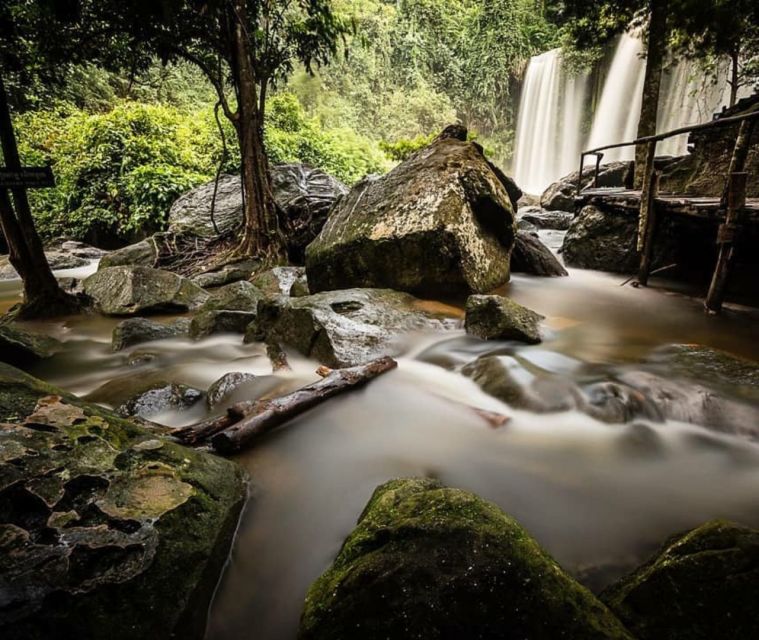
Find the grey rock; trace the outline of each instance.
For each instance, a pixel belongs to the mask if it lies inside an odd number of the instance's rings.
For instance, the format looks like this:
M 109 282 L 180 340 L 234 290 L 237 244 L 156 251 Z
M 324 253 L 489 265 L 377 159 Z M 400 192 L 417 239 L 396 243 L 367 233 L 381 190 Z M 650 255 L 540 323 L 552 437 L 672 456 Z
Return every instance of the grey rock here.
M 208 299 L 200 308 L 192 320 L 190 327 L 190 336 L 195 339 L 216 333 L 228 332 L 235 333 L 244 333 L 246 328 L 256 317 L 258 303 L 264 296 L 260 289 L 248 281 L 238 281 L 214 290 Z
M 515 340 L 532 344 L 541 343 L 540 322 L 545 318 L 537 313 L 520 305 L 508 298 L 495 295 L 471 295 L 467 300 L 465 310 L 465 326 L 467 333 L 485 340 Z
M 145 239 L 117 250 L 108 253 L 101 258 L 98 268 L 104 269 L 116 266 L 139 266 L 154 267 L 158 259 L 158 252 L 156 242 L 158 238 L 154 237 Z
M 141 343 L 187 335 L 189 329 L 190 319 L 180 318 L 168 323 L 162 323 L 143 318 L 130 318 L 121 322 L 112 331 L 112 351 L 118 351 Z
M 511 271 L 546 277 L 567 276 L 567 272 L 552 252 L 536 236 L 524 231 L 517 231 L 515 243 L 511 256 Z
M 49 336 L 30 331 L 15 322 L 2 322 L 0 326 L 0 360 L 13 365 L 19 365 L 50 357 L 62 348 L 61 342 Z
M 225 265 L 220 269 L 203 273 L 191 278 L 194 283 L 201 287 L 206 289 L 219 287 L 239 281 L 249 279 L 259 266 L 259 262 L 255 260 L 244 260 Z
M 208 293 L 187 279 L 170 272 L 144 267 L 119 266 L 102 269 L 87 278 L 84 282 L 84 291 L 94 302 L 97 309 L 106 315 L 123 316 L 162 312 L 182 312 L 198 308 L 209 298 Z
M 293 298 L 283 297 L 262 300 L 259 304 L 257 320 L 246 331 L 246 341 L 260 341 L 289 346 L 305 355 L 331 367 L 354 366 L 385 355 L 396 355 L 398 347 L 396 343 L 399 335 L 413 331 L 443 331 L 455 326 L 456 322 L 423 309 L 415 298 L 407 294 L 390 290 L 370 289 L 349 289 Z
M 540 204 L 543 209 L 565 211 L 575 211 L 574 198 L 576 194 L 578 179 L 578 172 L 576 171 L 559 180 L 548 187 L 541 197 Z M 600 166 L 597 187 L 617 187 L 632 186 L 633 163 L 629 160 L 604 164 Z M 586 166 L 583 171 L 582 188 L 590 187 L 593 183 L 595 167 Z
M 568 230 L 575 216 L 572 212 L 553 210 L 546 210 L 539 207 L 527 207 L 519 210 L 519 220 L 531 223 L 536 227 L 541 229 Z
M 143 391 L 117 408 L 116 413 L 124 417 L 137 417 L 145 419 L 149 419 L 167 410 L 176 409 L 180 410 L 189 408 L 199 401 L 203 396 L 203 391 L 181 384 L 171 383 L 172 384 L 159 385 Z
M 302 267 L 275 267 L 252 277 L 251 282 L 263 292 L 266 296 L 290 295 L 291 289 L 297 280 L 305 277 L 305 269 Z
M 382 177 L 364 179 L 334 205 L 327 223 L 306 252 L 306 267 L 310 291 L 315 292 L 355 287 L 390 288 L 426 296 L 489 291 L 506 282 L 509 276 L 509 258 L 515 235 L 514 212 L 507 187 L 475 144 L 454 137 L 442 136 Z
M 255 380 L 256 376 L 252 374 L 237 372 L 231 372 L 226 374 L 212 384 L 209 388 L 206 394 L 206 401 L 209 408 L 213 408 L 219 404 L 227 398 L 242 385 L 248 382 Z

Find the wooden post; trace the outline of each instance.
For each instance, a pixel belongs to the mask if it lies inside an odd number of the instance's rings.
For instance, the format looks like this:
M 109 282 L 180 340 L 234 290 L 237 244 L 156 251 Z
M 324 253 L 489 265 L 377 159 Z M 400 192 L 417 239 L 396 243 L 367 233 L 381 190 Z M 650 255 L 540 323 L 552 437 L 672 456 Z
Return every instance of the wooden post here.
M 719 227 L 717 242 L 720 246 L 719 255 L 705 304 L 706 312 L 715 314 L 721 311 L 727 283 L 734 259 L 735 247 L 734 243 L 741 212 L 745 205 L 746 195 L 747 173 L 742 172 L 730 174 L 727 201 L 727 210 L 725 222 Z
M 641 285 L 646 286 L 650 272 L 655 226 L 655 199 L 658 188 L 658 176 L 654 170 L 655 164 L 656 140 L 646 144 L 646 160 L 643 177 L 643 182 L 640 200 L 639 219 L 637 243 L 637 250 L 641 255 L 638 280 Z

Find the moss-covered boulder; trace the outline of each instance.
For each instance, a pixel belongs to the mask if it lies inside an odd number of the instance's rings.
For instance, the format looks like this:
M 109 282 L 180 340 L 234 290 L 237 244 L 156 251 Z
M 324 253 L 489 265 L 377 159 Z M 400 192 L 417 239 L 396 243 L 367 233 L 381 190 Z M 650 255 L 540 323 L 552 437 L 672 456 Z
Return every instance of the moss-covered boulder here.
M 315 582 L 308 592 L 299 635 L 300 640 L 376 640 L 390 638 L 453 638 L 553 640 L 559 638 L 582 640 L 632 638 L 618 620 L 588 591 L 567 575 L 519 524 L 495 506 L 470 493 L 423 479 L 394 480 L 377 489 L 330 569 Z
M 24 364 L 49 357 L 61 348 L 62 344 L 54 338 L 28 330 L 16 322 L 2 322 L 0 326 L 0 361 L 16 365 Z
M 128 316 L 142 314 L 164 312 L 182 312 L 197 309 L 209 298 L 208 293 L 189 280 L 170 272 L 146 267 L 119 266 L 102 269 L 87 278 L 83 284 L 85 294 L 91 298 L 96 308 L 103 314 L 115 316 Z
M 397 342 L 399 335 L 414 331 L 443 331 L 454 327 L 456 322 L 426 308 L 423 302 L 408 294 L 395 291 L 376 289 L 349 289 L 293 298 L 283 297 L 262 300 L 259 304 L 257 317 L 246 332 L 246 342 L 259 341 L 291 347 L 304 355 L 331 367 L 354 366 L 385 355 L 397 355 L 399 348 Z
M 485 340 L 515 340 L 531 344 L 541 343 L 540 324 L 544 317 L 506 297 L 495 295 L 473 295 L 467 299 L 465 309 L 465 326 L 467 333 Z
M 112 331 L 112 351 L 118 351 L 142 343 L 187 335 L 189 329 L 190 319 L 180 318 L 170 322 L 158 322 L 145 318 L 130 318 L 121 322 Z
M 0 637 L 9 640 L 45 640 L 51 638 L 121 639 L 146 638 L 202 638 L 208 605 L 226 557 L 246 493 L 245 480 L 239 467 L 228 461 L 179 446 L 118 417 L 100 407 L 90 405 L 6 365 L 0 364 Z
M 502 174 L 493 170 L 479 146 L 466 140 L 466 129 L 451 127 L 452 134 L 446 132 L 381 178 L 368 178 L 354 186 L 350 193 L 336 202 L 322 231 L 306 251 L 306 268 L 311 292 L 357 287 L 389 288 L 430 297 L 440 294 L 485 292 L 505 283 L 509 277 L 509 258 L 515 235 L 514 210 Z
M 603 592 L 600 596 L 640 640 L 746 640 L 759 637 L 759 619 L 756 613 L 756 605 L 759 598 L 759 531 L 716 519 L 683 535 L 675 536 L 647 563 Z

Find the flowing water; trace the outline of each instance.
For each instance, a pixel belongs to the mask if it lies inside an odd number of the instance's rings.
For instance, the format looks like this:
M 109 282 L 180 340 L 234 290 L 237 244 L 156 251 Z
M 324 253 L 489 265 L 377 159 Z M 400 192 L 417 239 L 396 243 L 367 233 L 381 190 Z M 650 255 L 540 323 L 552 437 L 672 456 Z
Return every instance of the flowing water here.
M 601 62 L 595 76 L 601 84 L 597 87 L 591 86 L 590 75 L 567 70 L 562 62 L 561 49 L 555 49 L 532 58 L 525 73 L 517 119 L 517 129 L 513 165 L 514 178 L 526 193 L 539 194 L 553 182 L 577 169 L 579 154 L 583 150 L 636 139 L 645 72 L 642 41 L 633 34 L 623 34 Z M 671 60 L 663 72 L 658 117 L 657 132 L 664 132 L 687 126 L 706 122 L 729 101 L 728 65 L 725 61 L 717 67 L 715 74 L 706 74 L 695 62 L 687 60 Z M 687 153 L 687 134 L 661 141 L 657 148 L 658 155 L 682 155 Z M 634 151 L 632 147 L 604 151 L 603 162 L 633 159 Z M 750 88 L 744 88 L 739 98 L 750 93 Z M 593 105 L 592 98 L 598 92 L 598 105 Z M 584 125 L 586 121 L 591 123 L 589 131 L 585 131 Z
M 460 332 L 407 336 L 400 346 L 400 367 L 357 392 L 337 398 L 304 415 L 237 458 L 251 476 L 251 496 L 243 516 L 231 558 L 210 613 L 207 637 L 216 640 L 283 640 L 293 638 L 307 587 L 329 565 L 377 484 L 399 476 L 431 476 L 453 486 L 472 490 L 517 517 L 566 569 L 597 587 L 636 563 L 671 534 L 717 516 L 759 526 L 759 446 L 747 440 L 672 421 L 648 424 L 641 440 L 641 423 L 606 425 L 576 411 L 542 415 L 514 409 L 483 393 L 460 369 L 483 353 L 511 354 L 521 365 L 521 376 L 544 370 L 571 380 L 603 377 L 640 367 L 654 349 L 670 343 L 697 342 L 759 359 L 755 314 L 729 312 L 718 318 L 705 317 L 697 301 L 680 295 L 620 286 L 621 276 L 572 269 L 570 277 L 549 279 L 515 276 L 504 292 L 547 317 L 548 338 L 539 346 L 480 342 Z M 64 351 L 34 368 L 32 373 L 83 396 L 114 379 L 123 390 L 151 376 L 205 388 L 227 371 L 251 372 L 261 376 L 238 391 L 232 401 L 290 389 L 315 380 L 316 363 L 292 357 L 293 372 L 272 375 L 261 344 L 243 345 L 239 335 L 221 335 L 198 342 L 175 338 L 132 348 L 153 354 L 153 360 L 129 364 L 129 353 L 111 353 L 110 333 L 117 320 L 92 316 L 36 325 L 65 341 Z M 202 403 L 198 408 L 154 417 L 172 426 L 194 422 L 208 414 Z M 507 426 L 495 430 L 470 409 L 471 405 L 512 416 Z M 18 282 L 0 283 L 0 302 L 6 306 L 18 296 Z

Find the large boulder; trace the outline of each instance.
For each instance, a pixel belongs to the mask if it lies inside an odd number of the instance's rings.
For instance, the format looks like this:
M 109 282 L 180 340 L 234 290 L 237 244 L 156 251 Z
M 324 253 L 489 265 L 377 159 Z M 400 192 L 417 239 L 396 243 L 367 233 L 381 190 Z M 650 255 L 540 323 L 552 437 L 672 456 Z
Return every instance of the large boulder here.
M 318 234 L 326 221 L 328 212 L 336 199 L 348 192 L 346 186 L 323 171 L 300 164 L 287 164 L 271 167 L 271 175 L 274 198 L 281 210 L 288 228 L 287 233 L 288 253 L 291 261 L 302 264 L 305 256 L 305 248 Z M 215 186 L 213 181 L 195 188 L 182 196 L 172 205 L 169 216 L 169 231 L 178 235 L 186 234 L 208 238 L 234 230 L 243 222 L 243 209 L 240 176 L 222 175 L 219 180 L 214 209 L 215 230 L 211 217 L 211 207 Z
M 15 322 L 2 322 L 0 326 L 0 361 L 16 365 L 24 364 L 52 356 L 55 352 L 61 349 L 62 345 L 58 340 L 49 336 L 30 331 Z
M 509 258 L 515 235 L 514 210 L 506 187 L 476 144 L 465 141 L 465 132 L 450 136 L 444 134 L 381 178 L 371 177 L 361 182 L 335 204 L 325 227 L 306 252 L 306 267 L 310 290 L 314 292 L 355 287 L 390 288 L 428 296 L 490 291 L 509 279 Z
M 541 342 L 540 324 L 544 317 L 508 298 L 496 295 L 473 295 L 467 299 L 465 309 L 465 326 L 467 333 L 485 340 L 515 340 L 531 344 L 536 344 Z
M 563 211 L 575 211 L 574 198 L 577 191 L 579 173 L 575 171 L 552 184 L 545 190 L 540 199 L 540 205 L 543 209 Z M 600 165 L 597 183 L 597 187 L 631 187 L 633 178 L 633 161 L 619 161 Z M 583 189 L 591 187 L 594 181 L 595 166 L 586 166 L 583 171 L 581 185 Z
M 562 276 L 568 276 L 567 272 L 550 249 L 542 243 L 536 234 L 520 230 L 516 235 L 514 247 L 511 256 L 511 270 L 515 272 L 547 277 Z
M 385 355 L 397 355 L 399 334 L 415 331 L 440 331 L 455 327 L 456 323 L 425 309 L 422 302 L 407 294 L 390 290 L 370 289 L 353 289 L 328 292 L 293 298 L 283 297 L 262 300 L 258 307 L 258 316 L 246 334 L 246 342 L 257 340 L 289 347 L 330 367 L 354 366 Z
M 101 407 L 90 405 L 6 365 L 0 364 L 0 636 L 5 640 L 45 640 L 51 638 L 87 638 L 91 640 L 126 640 L 134 638 L 202 638 L 209 603 L 226 559 L 247 490 L 241 467 L 221 458 L 179 446 L 118 417 Z
M 377 489 L 331 567 L 309 588 L 299 634 L 300 640 L 377 640 L 389 638 L 474 638 L 485 640 L 563 638 L 567 640 L 632 639 L 622 625 L 600 601 L 565 573 L 517 522 L 493 505 L 465 491 L 443 487 L 438 482 L 420 478 L 389 481 Z
M 650 561 L 603 592 L 601 597 L 639 640 L 733 640 L 759 637 L 759 620 L 756 615 L 756 603 L 759 596 L 759 531 L 716 519 L 685 534 L 673 537 Z
M 189 280 L 170 272 L 144 267 L 119 266 L 102 269 L 87 278 L 83 284 L 85 294 L 91 298 L 99 311 L 105 315 L 124 316 L 163 312 L 183 312 L 196 309 L 209 297 L 208 293 Z

